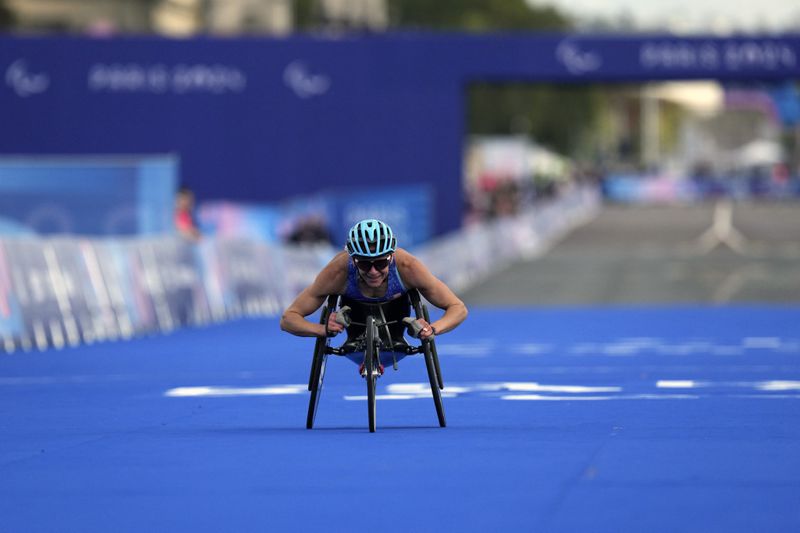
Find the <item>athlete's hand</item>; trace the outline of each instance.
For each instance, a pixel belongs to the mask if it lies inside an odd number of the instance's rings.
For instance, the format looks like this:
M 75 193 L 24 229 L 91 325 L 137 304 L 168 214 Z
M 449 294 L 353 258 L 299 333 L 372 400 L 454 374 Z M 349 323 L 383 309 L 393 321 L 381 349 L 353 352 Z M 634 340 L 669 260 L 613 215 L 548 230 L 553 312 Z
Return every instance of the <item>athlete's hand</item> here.
M 425 340 L 434 337 L 434 331 L 432 326 L 428 322 L 423 319 L 419 319 L 418 321 L 422 328 L 419 333 L 418 338 L 421 340 Z
M 415 319 L 411 317 L 405 317 L 402 321 L 407 327 L 407 332 L 409 336 L 422 340 L 426 340 L 435 336 L 435 331 L 433 326 L 423 319 Z
M 331 312 L 327 324 L 326 331 L 329 336 L 335 336 L 342 332 L 345 328 L 343 325 L 336 321 L 337 312 Z

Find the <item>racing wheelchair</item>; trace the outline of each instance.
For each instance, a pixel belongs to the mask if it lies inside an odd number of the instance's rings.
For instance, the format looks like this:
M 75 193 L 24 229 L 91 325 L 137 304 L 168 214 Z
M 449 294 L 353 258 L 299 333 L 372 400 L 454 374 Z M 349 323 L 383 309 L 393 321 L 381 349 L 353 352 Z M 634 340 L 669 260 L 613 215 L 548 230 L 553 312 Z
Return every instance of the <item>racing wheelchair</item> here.
M 430 323 L 427 306 L 422 302 L 419 292 L 415 289 L 392 301 L 374 304 L 351 300 L 344 296 L 336 295 L 329 296 L 320 314 L 320 324 L 326 324 L 332 312 L 337 311 L 336 320 L 346 327 L 347 339 L 340 347 L 331 347 L 331 337 L 318 337 L 314 349 L 309 381 L 310 396 L 306 427 L 312 430 L 314 423 L 324 379 L 328 355 L 345 356 L 358 363 L 363 355 L 361 374 L 365 378 L 367 389 L 369 428 L 370 432 L 376 432 L 376 385 L 384 367 L 382 361 L 390 362 L 397 371 L 398 353 L 401 358 L 409 355 L 420 354 L 424 355 L 428 377 L 440 427 L 446 427 L 446 422 L 441 393 L 444 387 L 434 337 L 429 337 L 416 346 L 412 346 L 405 340 L 404 331 L 416 338 L 420 330 L 418 321 L 421 317 Z M 409 309 L 413 307 L 415 318 L 408 317 Z

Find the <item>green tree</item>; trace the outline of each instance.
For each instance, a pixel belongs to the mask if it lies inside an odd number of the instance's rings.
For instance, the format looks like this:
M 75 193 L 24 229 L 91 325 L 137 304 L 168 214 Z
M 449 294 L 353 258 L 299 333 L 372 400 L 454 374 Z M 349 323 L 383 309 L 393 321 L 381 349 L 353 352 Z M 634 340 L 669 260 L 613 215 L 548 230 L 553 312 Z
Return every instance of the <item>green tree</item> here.
M 4 0 L 0 0 L 0 30 L 4 30 L 13 28 L 15 23 L 14 13 L 6 6 Z
M 316 22 L 316 15 L 315 8 L 316 4 L 315 0 L 295 0 L 293 5 L 294 9 L 294 23 L 296 28 L 303 31 L 313 29 Z
M 587 156 L 592 155 L 595 140 L 592 133 L 596 128 L 604 99 L 603 91 L 593 86 L 511 83 L 507 84 L 476 83 L 472 85 L 468 92 L 468 132 L 474 134 L 520 134 L 527 135 L 554 150 L 564 154 Z
M 533 7 L 524 0 L 386 0 L 389 14 L 389 29 L 420 29 L 482 32 L 504 30 L 546 30 L 551 31 L 568 29 L 571 25 L 569 19 L 554 8 L 546 7 Z M 303 31 L 322 29 L 326 22 L 321 16 L 322 11 L 319 0 L 294 0 L 294 17 L 296 29 Z
M 395 28 L 424 28 L 436 30 L 490 31 L 507 30 L 562 30 L 570 27 L 570 20 L 552 7 L 533 7 L 524 0 L 388 0 L 391 26 Z

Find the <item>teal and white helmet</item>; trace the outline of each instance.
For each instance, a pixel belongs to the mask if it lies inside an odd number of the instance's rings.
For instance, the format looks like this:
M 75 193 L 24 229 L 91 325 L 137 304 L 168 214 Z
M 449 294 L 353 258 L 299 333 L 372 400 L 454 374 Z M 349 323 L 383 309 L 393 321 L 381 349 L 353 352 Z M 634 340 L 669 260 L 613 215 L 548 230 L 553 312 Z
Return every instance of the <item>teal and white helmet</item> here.
M 395 251 L 396 245 L 396 240 L 390 227 L 385 223 L 379 220 L 373 219 L 365 219 L 354 225 L 349 231 L 346 248 L 350 256 L 375 257 L 382 256 Z

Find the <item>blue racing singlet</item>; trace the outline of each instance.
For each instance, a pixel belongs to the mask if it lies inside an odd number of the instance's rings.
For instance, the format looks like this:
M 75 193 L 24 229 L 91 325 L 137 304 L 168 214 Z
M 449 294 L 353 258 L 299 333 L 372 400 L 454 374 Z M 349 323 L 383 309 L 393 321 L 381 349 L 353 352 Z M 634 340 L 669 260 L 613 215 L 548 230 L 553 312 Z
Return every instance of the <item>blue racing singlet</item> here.
M 389 301 L 395 298 L 399 295 L 407 292 L 398 273 L 395 260 L 390 263 L 387 281 L 387 289 L 384 297 L 372 298 L 363 295 L 358 286 L 359 276 L 357 268 L 351 260 L 348 264 L 348 274 L 347 285 L 344 292 L 344 296 L 360 302 L 373 303 L 381 303 Z

